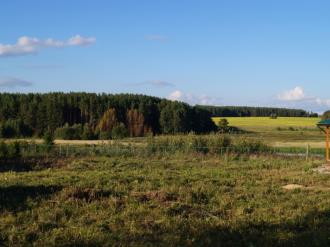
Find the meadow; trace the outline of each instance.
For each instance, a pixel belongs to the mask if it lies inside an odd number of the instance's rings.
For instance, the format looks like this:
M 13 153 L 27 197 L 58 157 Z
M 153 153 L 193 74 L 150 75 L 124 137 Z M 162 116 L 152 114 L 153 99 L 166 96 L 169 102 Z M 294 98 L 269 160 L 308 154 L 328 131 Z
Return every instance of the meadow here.
M 277 140 L 287 143 L 309 142 L 322 136 L 305 118 L 305 125 L 295 126 L 293 130 L 281 119 L 282 125 L 264 126 L 252 130 L 249 125 L 237 124 L 252 119 L 228 119 L 229 123 L 245 130 L 242 134 L 181 135 L 138 138 L 102 142 L 66 141 L 57 140 L 57 144 L 48 147 L 40 142 L 4 142 L 0 146 L 0 246 L 274 246 L 330 246 L 329 232 L 330 222 L 330 182 L 328 174 L 322 174 L 314 170 L 325 162 L 323 155 L 306 157 L 294 154 L 293 149 L 274 145 Z M 297 153 L 305 151 L 298 148 Z
M 329 226 L 330 184 L 328 176 L 315 173 L 311 170 L 323 162 L 318 159 L 307 160 L 295 157 L 279 157 L 272 155 L 233 155 L 225 157 L 216 155 L 196 153 L 159 153 L 147 156 L 125 156 L 121 155 L 80 157 L 57 160 L 52 160 L 52 164 L 46 167 L 38 166 L 27 171 L 7 170 L 0 172 L 0 245 L 15 246 L 111 246 L 242 246 L 324 246 L 329 244 Z M 303 188 L 288 191 L 282 187 L 288 184 L 300 184 Z
M 227 117 L 230 126 L 234 126 L 246 132 L 243 136 L 248 136 L 252 138 L 257 138 L 264 141 L 268 144 L 275 147 L 305 147 L 308 145 L 315 148 L 324 147 L 324 139 L 325 141 L 324 133 L 318 129 L 316 125 L 320 120 L 319 118 L 290 117 L 279 117 L 276 119 L 272 119 L 268 117 Z M 221 118 L 213 118 L 214 123 L 218 123 Z

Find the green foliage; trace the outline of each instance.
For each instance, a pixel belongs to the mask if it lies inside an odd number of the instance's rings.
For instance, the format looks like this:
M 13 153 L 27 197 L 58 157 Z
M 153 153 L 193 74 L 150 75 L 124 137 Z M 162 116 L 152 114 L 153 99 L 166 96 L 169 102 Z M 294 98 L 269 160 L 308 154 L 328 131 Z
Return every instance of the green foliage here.
M 111 140 L 112 138 L 111 134 L 113 134 L 109 131 L 100 131 L 98 135 L 98 138 L 101 140 Z
M 84 140 L 92 140 L 96 139 L 96 137 L 93 130 L 91 126 L 87 124 L 85 124 L 83 128 L 83 131 L 81 135 L 81 139 Z
M 10 119 L 0 124 L 0 137 L 5 138 L 24 137 L 28 137 L 32 135 L 32 130 L 28 125 L 24 124 L 22 120 L 18 119 Z
M 330 110 L 325 112 L 324 112 L 322 116 L 322 120 L 325 120 L 330 119 Z
M 271 113 L 270 115 L 270 119 L 277 119 L 278 117 L 276 113 Z
M 112 130 L 111 135 L 112 139 L 121 139 L 129 136 L 128 130 L 127 129 L 123 123 L 118 124 L 120 125 L 115 126 Z
M 75 124 L 71 126 L 70 127 L 68 123 L 64 126 L 56 129 L 55 132 L 55 136 L 57 139 L 70 140 L 80 140 L 81 138 L 83 129 L 81 124 Z
M 0 144 L 0 157 L 1 159 L 5 159 L 8 158 L 8 148 L 5 142 L 1 141 Z
M 49 130 L 47 130 L 44 135 L 43 137 L 43 141 L 45 146 L 50 147 L 54 145 L 54 136 L 53 132 L 52 132 Z
M 4 160 L 2 161 L 6 161 L 9 159 L 17 159 L 21 157 L 21 144 L 18 142 L 5 143 L 4 141 L 0 142 L 0 159 Z
M 196 106 L 197 108 L 204 109 L 210 112 L 213 117 L 268 117 L 272 115 L 280 117 L 318 117 L 318 114 L 299 109 L 276 108 L 268 107 L 255 107 L 235 106 Z

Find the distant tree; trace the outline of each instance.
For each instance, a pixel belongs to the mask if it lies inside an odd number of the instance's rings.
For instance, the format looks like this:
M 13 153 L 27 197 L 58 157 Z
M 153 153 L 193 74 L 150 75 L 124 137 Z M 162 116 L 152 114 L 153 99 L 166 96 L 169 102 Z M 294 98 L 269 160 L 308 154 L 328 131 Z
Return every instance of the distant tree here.
M 128 131 L 130 136 L 135 137 L 144 136 L 148 133 L 151 132 L 151 128 L 145 124 L 145 119 L 142 113 L 141 113 L 136 109 L 131 109 L 127 111 L 127 113 L 126 118 Z
M 278 117 L 276 113 L 271 113 L 270 115 L 270 119 L 277 119 L 277 117 Z
M 224 119 L 220 119 L 220 121 L 218 123 L 218 127 L 220 132 L 224 133 L 228 132 L 229 127 L 229 123 L 227 119 L 223 118 Z
M 325 112 L 324 112 L 322 116 L 322 118 L 323 120 L 330 119 L 330 110 L 329 110 Z
M 110 108 L 105 112 L 99 121 L 98 125 L 97 126 L 97 130 L 100 132 L 107 132 L 111 133 L 112 129 L 119 124 L 117 116 L 116 109 L 112 108 Z
M 83 131 L 81 137 L 82 140 L 91 140 L 95 139 L 95 135 L 91 126 L 90 125 L 86 123 L 83 128 Z
M 43 141 L 46 146 L 50 148 L 50 147 L 54 145 L 54 135 L 50 130 L 46 130 L 48 131 L 45 131 L 45 133 L 43 137 Z

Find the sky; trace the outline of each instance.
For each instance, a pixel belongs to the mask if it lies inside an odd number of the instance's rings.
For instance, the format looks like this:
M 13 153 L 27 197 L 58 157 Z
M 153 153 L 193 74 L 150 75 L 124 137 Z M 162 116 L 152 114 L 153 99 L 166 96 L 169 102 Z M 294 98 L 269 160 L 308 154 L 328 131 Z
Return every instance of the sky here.
M 268 106 L 299 108 L 320 113 L 330 108 L 330 1 L 278 0 L 156 0 L 47 0 L 2 0 L 0 7 L 0 92 L 27 92 L 78 91 L 114 93 L 134 93 L 150 95 L 186 102 L 190 104 Z

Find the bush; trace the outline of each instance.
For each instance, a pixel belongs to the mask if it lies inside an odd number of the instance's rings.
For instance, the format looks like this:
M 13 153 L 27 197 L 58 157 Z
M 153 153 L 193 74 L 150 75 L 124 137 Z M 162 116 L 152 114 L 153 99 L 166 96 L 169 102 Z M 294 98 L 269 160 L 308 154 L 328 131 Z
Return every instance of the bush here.
M 245 138 L 240 138 L 234 146 L 234 151 L 238 153 L 249 153 L 249 154 L 262 152 L 266 152 L 270 151 L 270 149 L 267 145 L 262 142 L 258 140 L 249 140 Z
M 208 153 L 209 149 L 208 140 L 206 138 L 199 136 L 197 136 L 192 138 L 191 149 L 196 152 L 204 153 L 204 154 Z
M 75 124 L 71 126 L 70 126 L 67 124 L 61 128 L 57 128 L 55 131 L 55 137 L 59 139 L 68 140 L 80 140 L 82 135 L 82 125 L 80 124 Z
M 15 141 L 15 142 L 9 144 L 8 147 L 8 157 L 11 158 L 19 158 L 21 155 L 21 147 L 19 142 Z
M 48 130 L 47 130 L 44 135 L 43 138 L 44 144 L 48 146 L 50 146 L 54 145 L 54 136 L 52 132 Z
M 322 119 L 325 120 L 330 119 L 330 110 L 325 112 L 324 112 L 322 116 Z
M 111 140 L 111 132 L 107 131 L 100 131 L 98 137 L 100 140 Z
M 0 142 L 0 158 L 3 159 L 15 159 L 21 157 L 21 146 L 19 142 L 14 142 L 7 144 L 4 142 Z
M 120 124 L 112 129 L 111 135 L 112 139 L 121 139 L 127 137 L 128 137 L 129 134 L 128 131 L 123 123 L 120 123 Z
M 0 158 L 2 159 L 6 159 L 8 156 L 8 148 L 6 144 L 4 144 L 6 143 L 2 141 L 1 143 L 0 141 Z
M 96 137 L 93 131 L 92 127 L 87 124 L 85 124 L 83 128 L 83 129 L 81 137 L 82 140 L 92 140 L 96 139 Z
M 22 120 L 18 119 L 16 120 L 10 119 L 0 124 L 0 137 L 5 138 L 23 137 L 27 137 L 31 136 L 33 131 L 32 130 L 28 125 L 24 124 L 24 123 Z

